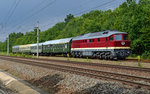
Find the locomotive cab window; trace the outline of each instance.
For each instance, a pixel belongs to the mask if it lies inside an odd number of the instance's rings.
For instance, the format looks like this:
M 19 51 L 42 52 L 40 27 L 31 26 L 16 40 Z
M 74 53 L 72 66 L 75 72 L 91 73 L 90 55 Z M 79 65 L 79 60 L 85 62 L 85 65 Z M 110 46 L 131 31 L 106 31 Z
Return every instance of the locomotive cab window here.
M 115 35 L 115 40 L 121 40 L 121 35 Z
M 128 40 L 128 35 L 123 35 L 123 40 Z

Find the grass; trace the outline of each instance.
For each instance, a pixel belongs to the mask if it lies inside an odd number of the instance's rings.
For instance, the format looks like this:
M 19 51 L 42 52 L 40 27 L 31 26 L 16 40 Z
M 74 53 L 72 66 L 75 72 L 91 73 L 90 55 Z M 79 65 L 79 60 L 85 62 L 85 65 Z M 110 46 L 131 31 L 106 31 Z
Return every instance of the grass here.
M 90 60 L 88 57 L 86 58 L 87 62 L 91 62 L 91 58 Z
M 138 67 L 142 68 L 143 67 L 141 63 L 142 62 L 138 62 Z
M 68 54 L 67 55 L 67 61 L 70 61 L 70 58 Z
M 31 58 L 35 58 L 35 56 L 25 54 L 21 53 L 23 54 L 15 53 L 17 54 L 9 53 L 9 57 L 10 56 L 22 57 Z M 0 52 L 0 55 L 7 55 L 7 53 L 5 52 Z
M 133 54 L 132 54 L 125 59 L 139 59 L 139 55 Z M 141 60 L 150 60 L 150 57 L 149 59 L 150 56 L 144 57 L 142 56 L 140 56 Z

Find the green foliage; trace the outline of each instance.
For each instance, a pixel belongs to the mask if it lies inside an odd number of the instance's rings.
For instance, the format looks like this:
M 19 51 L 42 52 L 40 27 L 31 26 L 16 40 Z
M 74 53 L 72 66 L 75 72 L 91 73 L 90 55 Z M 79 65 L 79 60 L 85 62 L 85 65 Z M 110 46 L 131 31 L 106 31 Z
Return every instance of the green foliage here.
M 141 57 L 144 59 L 150 59 L 150 51 L 145 51 L 142 55 Z
M 99 10 L 94 10 L 79 17 L 75 17 L 71 14 L 67 15 L 64 22 L 60 22 L 55 25 L 47 30 L 39 33 L 40 35 L 40 42 L 42 42 L 50 40 L 77 36 L 81 34 L 92 32 L 96 32 L 104 30 L 113 29 L 124 32 L 127 32 L 131 41 L 131 48 L 133 52 L 133 54 L 137 54 L 142 56 L 144 58 L 150 57 L 149 52 L 150 54 L 150 0 L 141 0 L 137 3 L 136 4 L 136 0 L 127 0 L 127 1 L 123 3 L 118 7 L 112 11 L 112 10 L 103 11 Z M 29 32 L 28 32 L 24 35 L 20 33 L 15 34 L 15 33 L 10 34 L 10 38 L 11 42 L 10 51 L 12 46 L 17 45 L 27 44 L 36 43 L 36 30 L 33 31 Z M 6 46 L 6 41 L 2 43 L 0 43 L 0 50 L 5 52 L 7 47 Z
M 14 46 L 16 41 L 17 41 L 17 39 L 24 36 L 23 33 L 19 32 L 20 33 L 13 33 L 9 34 L 9 38 L 10 50 L 9 48 L 10 52 L 12 52 L 12 46 Z M 2 43 L 0 43 L 0 52 L 6 52 L 7 50 L 7 40 L 6 40 Z
M 25 54 L 21 53 L 23 54 L 15 53 L 17 54 L 9 53 L 9 57 L 10 56 L 22 57 L 31 58 L 35 58 L 35 56 Z M 1 52 L 0 55 L 7 55 L 7 53 L 5 52 Z
M 67 15 L 67 17 L 65 19 L 66 24 L 67 23 L 72 19 L 75 17 L 71 14 Z

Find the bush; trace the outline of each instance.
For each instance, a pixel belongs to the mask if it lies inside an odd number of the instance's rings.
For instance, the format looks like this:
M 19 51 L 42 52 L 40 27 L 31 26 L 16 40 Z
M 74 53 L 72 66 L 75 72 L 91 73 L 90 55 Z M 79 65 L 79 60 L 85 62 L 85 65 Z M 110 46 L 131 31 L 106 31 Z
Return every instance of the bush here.
M 149 51 L 145 51 L 142 55 L 142 57 L 141 55 L 142 59 L 150 59 L 150 52 Z
M 137 57 L 139 55 L 135 54 L 131 54 L 130 57 Z

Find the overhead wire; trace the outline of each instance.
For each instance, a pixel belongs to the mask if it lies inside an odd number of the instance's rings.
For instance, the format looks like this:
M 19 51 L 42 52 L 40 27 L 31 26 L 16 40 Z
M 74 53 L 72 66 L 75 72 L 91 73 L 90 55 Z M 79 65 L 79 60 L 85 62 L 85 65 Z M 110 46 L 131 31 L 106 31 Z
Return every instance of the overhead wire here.
M 77 10 L 75 9 L 79 9 L 79 7 L 74 7 L 76 8 L 72 8 L 65 11 L 66 12 L 72 11 L 72 9 Z M 88 2 L 87 2 L 85 2 L 78 6 L 82 6 L 84 4 L 90 3 L 89 2 L 89 1 L 91 1 L 94 2 L 92 0 L 89 0 L 88 1 Z M 42 28 L 47 26 L 51 24 L 49 23 L 47 24 L 42 26 Z M 58 15 L 55 17 L 60 17 Z M 103 2 L 102 0 L 101 4 Z M 50 19 L 49 17 L 48 19 Z M 60 15 L 60 14 L 59 13 L 59 15 Z M 66 13 L 66 15 L 67 15 L 67 14 Z
M 14 6 L 17 1 L 18 0 L 15 0 L 12 4 L 9 10 L 6 14 L 6 15 L 1 22 L 2 24 L 10 14 L 10 13 L 12 10 Z
M 88 3 L 89 1 L 92 1 L 92 0 L 87 0 L 88 2 L 84 3 L 84 4 Z M 72 9 L 76 9 L 76 8 L 72 8 Z M 67 11 L 70 11 L 71 9 Z M 25 19 L 27 19 L 25 18 Z M 77 7 L 78 8 L 78 7 Z
M 74 16 L 81 14 L 94 9 L 104 6 L 117 0 L 111 0 L 111 1 L 104 3 L 101 4 L 95 7 L 82 11 L 78 13 L 74 14 Z M 45 24 L 47 25 L 43 25 L 42 27 L 45 27 L 51 24 Z
M 25 18 L 21 21 L 22 24 L 26 21 L 28 20 L 32 17 L 36 15 L 51 5 L 57 1 L 58 0 L 52 0 L 54 1 L 50 2 L 45 6 L 36 11 L 29 16 Z M 18 24 L 14 26 L 15 28 Z M 19 22 L 19 24 L 20 24 L 20 23 Z
M 1 27 L 2 30 L 1 31 L 5 30 L 5 27 L 6 23 L 4 22 L 10 14 L 14 6 L 17 2 L 17 0 L 15 0 L 12 4 L 9 10 L 6 14 L 6 15 L 1 22 L 2 29 Z
M 85 10 L 81 12 L 75 14 L 73 15 L 78 15 L 86 12 L 97 8 L 101 7 L 115 1 L 117 0 L 112 0 L 110 1 L 109 1 L 103 4 L 101 4 L 97 6 L 90 9 Z
M 47 0 L 43 0 L 40 2 L 31 9 L 31 14 L 32 12 L 31 16 L 32 15 L 34 10 L 38 8 L 36 7 L 38 7 Z M 28 12 L 27 14 L 29 14 Z
M 27 18 L 26 18 L 22 21 L 24 22 L 25 19 L 25 22 Z M 43 10 L 37 10 L 41 12 Z M 33 15 L 29 16 L 31 19 L 32 16 Z M 43 7 L 42 9 L 46 7 L 48 6 Z M 35 14 L 35 13 L 34 12 L 34 14 Z M 16 27 L 15 26 L 15 28 L 16 28 Z M 22 23 L 22 24 L 23 24 L 23 23 Z
M 12 8 L 12 9 L 9 10 L 9 14 L 7 19 L 6 20 L 4 25 L 3 23 L 4 27 L 4 31 L 6 31 L 6 27 L 10 19 L 14 13 L 21 0 L 16 1 L 15 3 L 13 3 Z M 13 6 L 14 5 L 14 8 Z
M 95 7 L 82 11 L 78 13 L 74 14 L 75 16 L 86 12 L 97 8 L 101 7 L 115 1 L 117 0 L 111 0 L 111 1 L 103 3 Z M 41 26 L 41 28 L 44 27 L 48 26 L 49 24 L 50 26 L 49 22 L 48 24 Z M 47 6 L 43 7 L 42 9 L 46 7 Z
M 12 11 L 8 17 L 7 21 L 6 19 L 6 23 L 7 23 L 14 13 L 21 0 L 18 0 L 15 5 L 15 6 L 12 10 Z
M 34 10 L 34 9 L 38 9 L 36 8 L 43 4 L 46 0 L 43 0 L 40 2 L 31 9 L 32 15 Z

